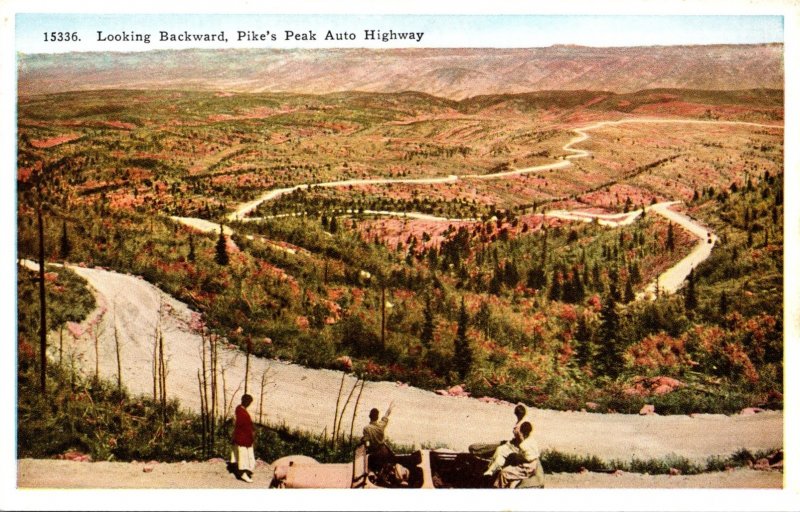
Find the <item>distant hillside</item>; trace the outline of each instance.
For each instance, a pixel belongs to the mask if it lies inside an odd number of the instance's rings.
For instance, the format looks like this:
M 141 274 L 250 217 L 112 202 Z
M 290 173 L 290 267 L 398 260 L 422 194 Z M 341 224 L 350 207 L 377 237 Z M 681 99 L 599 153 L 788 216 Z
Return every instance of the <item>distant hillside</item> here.
M 457 100 L 482 95 L 508 94 L 548 90 L 600 90 L 622 93 L 658 88 L 721 90 L 768 88 L 783 89 L 783 44 L 757 45 L 670 46 L 619 48 L 599 48 L 572 46 L 522 49 L 330 49 L 276 50 L 272 49 L 168 50 L 132 53 L 82 53 L 19 55 L 19 94 L 24 95 L 69 91 L 114 88 L 158 89 L 165 88 L 219 90 L 238 92 L 286 92 L 319 94 L 344 91 L 395 92 L 412 90 Z

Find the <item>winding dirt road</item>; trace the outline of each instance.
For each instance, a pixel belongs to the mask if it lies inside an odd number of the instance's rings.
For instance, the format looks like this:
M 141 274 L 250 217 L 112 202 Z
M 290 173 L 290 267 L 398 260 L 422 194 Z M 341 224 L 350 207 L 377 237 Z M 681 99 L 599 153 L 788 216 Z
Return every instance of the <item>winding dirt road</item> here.
M 307 184 L 271 190 L 254 200 L 241 205 L 227 217 L 231 221 L 242 221 L 261 204 L 296 190 L 312 187 L 341 187 L 357 185 L 377 185 L 399 183 L 421 184 L 425 185 L 457 182 L 464 179 L 492 180 L 510 176 L 566 168 L 572 165 L 569 160 L 590 157 L 591 151 L 572 147 L 591 138 L 588 132 L 610 126 L 626 124 L 664 124 L 738 125 L 774 129 L 784 129 L 781 125 L 736 121 L 698 120 L 646 118 L 598 122 L 585 127 L 572 129 L 577 134 L 561 148 L 570 153 L 563 161 L 520 169 L 481 175 L 476 174 L 452 175 L 441 178 L 400 179 L 392 178 L 358 179 Z M 696 236 L 700 240 L 690 254 L 646 286 L 644 290 L 636 296 L 640 299 L 653 299 L 660 293 L 674 293 L 680 288 L 691 270 L 707 258 L 717 241 L 717 237 L 705 227 L 692 219 L 670 209 L 676 202 L 667 202 L 644 208 L 665 217 Z M 614 227 L 631 224 L 641 213 L 641 209 L 625 214 L 600 214 L 576 211 L 554 210 L 544 215 L 568 220 L 588 222 L 596 219 L 600 225 Z M 468 219 L 448 219 L 417 213 L 404 213 L 380 211 L 370 211 L 365 213 L 384 215 L 399 215 L 427 220 L 452 222 L 472 220 Z M 202 231 L 219 230 L 219 225 L 198 219 L 184 218 L 173 218 Z
M 603 459 L 653 458 L 673 454 L 701 461 L 712 455 L 727 456 L 739 449 L 768 450 L 783 446 L 783 412 L 769 411 L 753 415 L 648 416 L 541 410 L 533 410 L 535 432 L 541 447 L 579 455 L 595 455 Z M 201 364 L 201 337 L 190 329 L 193 314 L 187 306 L 140 278 L 99 269 L 69 267 L 87 280 L 98 297 L 102 314 L 93 331 L 99 333 L 100 377 L 110 379 L 116 378 L 116 359 L 114 345 L 114 325 L 121 337 L 122 371 L 124 385 L 135 394 L 152 394 L 152 356 L 155 330 L 158 324 L 164 334 L 167 363 L 167 393 L 192 411 L 199 411 L 197 374 Z M 387 433 L 394 442 L 416 446 L 444 446 L 463 451 L 470 443 L 508 439 L 513 421 L 512 404 L 485 402 L 474 398 L 444 396 L 393 382 L 368 382 L 364 388 L 353 429 L 357 436 L 367 421 L 367 412 L 372 406 L 384 410 L 391 400 L 395 405 Z M 252 409 L 257 416 L 259 406 L 259 381 L 266 372 L 269 383 L 265 389 L 262 422 L 282 424 L 314 433 L 330 432 L 343 373 L 330 370 L 315 370 L 288 363 L 252 357 L 249 391 L 257 398 Z M 220 350 L 220 365 L 225 371 L 225 400 L 230 408 L 240 397 L 244 386 L 245 356 L 235 348 Z M 93 335 L 83 334 L 66 348 L 67 361 L 72 358 L 90 376 L 95 366 Z M 349 433 L 355 399 L 346 406 L 342 431 Z M 356 381 L 353 377 L 345 376 L 342 403 Z M 50 345 L 53 349 L 58 346 L 54 338 Z

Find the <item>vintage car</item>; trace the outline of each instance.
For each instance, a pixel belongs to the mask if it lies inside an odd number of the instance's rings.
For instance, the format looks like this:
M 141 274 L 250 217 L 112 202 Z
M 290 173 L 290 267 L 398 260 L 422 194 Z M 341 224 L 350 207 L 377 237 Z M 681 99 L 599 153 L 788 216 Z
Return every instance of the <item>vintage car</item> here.
M 394 455 L 394 464 L 389 464 L 377 473 L 368 470 L 368 456 L 366 446 L 362 444 L 355 448 L 353 463 L 321 464 L 311 457 L 301 456 L 290 456 L 279 459 L 271 464 L 275 474 L 270 487 L 301 488 L 492 488 L 493 478 L 482 475 L 488 467 L 488 461 L 468 453 L 461 453 L 448 450 L 433 450 L 423 449 L 407 454 Z M 537 474 L 521 482 L 516 488 L 544 487 L 540 465 Z

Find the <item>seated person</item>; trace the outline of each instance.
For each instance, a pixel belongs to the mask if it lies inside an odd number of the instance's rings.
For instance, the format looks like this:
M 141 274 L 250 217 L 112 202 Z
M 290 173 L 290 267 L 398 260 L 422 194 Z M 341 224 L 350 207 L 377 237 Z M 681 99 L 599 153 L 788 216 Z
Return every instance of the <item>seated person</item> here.
M 469 446 L 468 449 L 471 454 L 484 459 L 491 459 L 499 446 L 509 443 L 506 439 L 498 443 L 476 443 Z M 515 432 L 518 428 L 523 421 L 530 421 L 528 418 L 528 411 L 525 405 L 518 403 L 514 409 L 514 414 L 517 420 L 517 421 L 514 427 Z
M 507 488 L 516 487 L 521 481 L 536 475 L 541 475 L 538 446 L 532 435 L 533 428 L 530 422 L 525 421 L 520 425 L 519 429 L 515 429 L 513 441 L 500 446 L 495 452 L 494 456 L 484 476 L 494 476 L 494 486 L 500 488 Z M 512 445 L 506 450 L 506 445 Z

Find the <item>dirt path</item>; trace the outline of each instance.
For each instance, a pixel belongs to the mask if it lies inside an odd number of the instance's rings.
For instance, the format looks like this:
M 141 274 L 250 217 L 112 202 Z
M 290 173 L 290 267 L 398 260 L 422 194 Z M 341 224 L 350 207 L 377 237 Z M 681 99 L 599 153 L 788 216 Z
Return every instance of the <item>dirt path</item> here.
M 285 194 L 298 190 L 305 190 L 311 186 L 318 187 L 341 187 L 361 185 L 375 185 L 399 183 L 428 185 L 429 184 L 454 183 L 463 179 L 470 179 L 489 180 L 506 177 L 569 167 L 573 164 L 566 159 L 586 158 L 591 154 L 588 150 L 572 148 L 572 146 L 588 140 L 590 131 L 613 125 L 640 123 L 703 124 L 739 125 L 766 128 L 783 129 L 782 125 L 776 125 L 736 121 L 729 121 L 666 119 L 628 119 L 613 121 L 601 121 L 585 127 L 572 129 L 578 135 L 574 137 L 563 146 L 563 150 L 571 153 L 561 161 L 525 168 L 487 174 L 468 174 L 459 176 L 455 175 L 438 178 L 410 178 L 406 179 L 388 178 L 358 179 L 325 182 L 310 184 L 301 184 L 290 187 L 274 189 L 251 201 L 241 204 L 235 211 L 228 215 L 228 220 L 241 220 L 258 207 L 261 203 L 275 199 Z
M 699 242 L 688 255 L 658 277 L 658 281 L 649 283 L 644 292 L 644 296 L 655 296 L 657 287 L 662 291 L 673 293 L 680 288 L 692 269 L 709 257 L 713 248 L 719 238 L 707 228 L 685 215 L 671 209 L 677 202 L 659 203 L 648 208 L 678 225 L 698 238 Z
M 590 157 L 591 151 L 572 147 L 589 139 L 589 132 L 609 126 L 625 124 L 651 124 L 655 123 L 737 125 L 778 129 L 784 128 L 780 125 L 735 121 L 656 119 L 626 119 L 614 121 L 601 121 L 585 127 L 572 129 L 577 134 L 561 148 L 570 153 L 563 161 L 521 169 L 482 175 L 472 174 L 459 176 L 453 175 L 441 178 L 399 179 L 391 178 L 357 179 L 298 185 L 269 191 L 256 199 L 241 205 L 228 216 L 228 220 L 245 220 L 247 215 L 263 203 L 299 189 L 307 189 L 311 186 L 320 187 L 340 187 L 354 185 L 403 183 L 424 184 L 452 183 L 464 179 L 474 179 L 487 180 L 568 167 L 572 165 L 569 160 Z M 692 269 L 708 257 L 718 238 L 706 228 L 689 218 L 670 209 L 676 202 L 666 202 L 645 208 L 667 218 L 698 237 L 699 242 L 690 254 L 646 286 L 645 291 L 638 293 L 638 298 L 655 298 L 659 292 L 673 293 L 678 290 Z M 641 214 L 639 210 L 625 214 L 594 214 L 582 212 L 555 210 L 544 215 L 563 219 L 588 222 L 597 219 L 599 224 L 609 226 L 629 225 Z M 175 218 L 181 222 L 194 225 L 198 229 L 208 231 L 214 226 L 219 229 L 218 225 L 197 219 Z M 406 217 L 430 220 L 444 220 L 452 222 L 460 219 L 444 219 L 417 213 L 403 213 Z M 368 212 L 391 216 L 397 212 Z
M 655 204 L 644 208 L 645 211 L 655 213 L 664 217 L 698 238 L 698 242 L 692 251 L 684 258 L 660 275 L 645 287 L 644 291 L 637 294 L 637 298 L 655 298 L 657 287 L 660 293 L 674 293 L 680 288 L 692 269 L 701 263 L 710 256 L 712 250 L 718 239 L 709 229 L 687 216 L 670 209 L 681 202 L 675 201 Z M 590 222 L 597 220 L 598 224 L 610 227 L 629 225 L 642 215 L 642 210 L 637 210 L 622 214 L 601 214 L 577 211 L 554 210 L 545 213 L 544 217 L 553 217 L 571 221 Z
M 204 462 L 166 463 L 77 462 L 58 460 L 22 459 L 17 462 L 17 487 L 25 489 L 31 488 L 62 489 L 152 489 L 156 488 L 179 489 L 267 489 L 271 478 L 271 470 L 267 464 L 258 464 L 252 484 L 237 480 L 227 472 L 225 462 L 218 460 Z M 689 476 L 650 475 L 629 473 L 608 474 L 594 473 L 571 474 L 563 473 L 546 475 L 546 488 L 781 488 L 783 481 L 783 473 L 776 471 L 758 471 L 747 469 L 737 469 L 732 471 Z M 272 490 L 283 493 L 292 491 Z
M 771 411 L 750 415 L 647 416 L 543 410 L 533 410 L 536 437 L 541 447 L 579 455 L 595 455 L 603 459 L 657 458 L 672 454 L 703 462 L 710 456 L 728 456 L 740 449 L 767 450 L 783 446 L 783 412 Z M 89 282 L 105 310 L 99 323 L 100 363 L 101 378 L 115 379 L 116 367 L 113 334 L 115 324 L 122 339 L 123 384 L 133 393 L 151 394 L 153 337 L 157 323 L 164 334 L 168 370 L 167 392 L 192 411 L 199 411 L 197 373 L 200 366 L 201 338 L 189 328 L 193 314 L 186 305 L 168 296 L 141 278 L 98 269 L 70 267 Z M 511 404 L 486 402 L 473 398 L 445 396 L 392 382 L 367 382 L 352 427 L 357 436 L 367 421 L 367 412 L 372 406 L 384 409 L 393 399 L 395 406 L 387 432 L 392 441 L 408 445 L 446 446 L 456 450 L 465 450 L 470 443 L 508 439 L 513 417 Z M 253 410 L 257 414 L 259 402 L 259 382 L 265 371 L 270 382 L 265 390 L 262 422 L 282 424 L 314 433 L 330 432 L 342 377 L 339 371 L 309 369 L 297 365 L 266 359 L 252 358 L 249 389 L 256 399 Z M 228 411 L 240 397 L 243 388 L 245 357 L 239 350 L 227 348 L 220 351 L 220 362 L 225 371 L 225 399 Z M 88 373 L 94 371 L 94 346 L 91 336 L 83 335 L 74 343 L 68 341 L 67 358 L 73 358 Z M 347 404 L 342 431 L 349 433 L 355 400 Z M 356 381 L 353 377 L 345 376 L 342 402 Z

